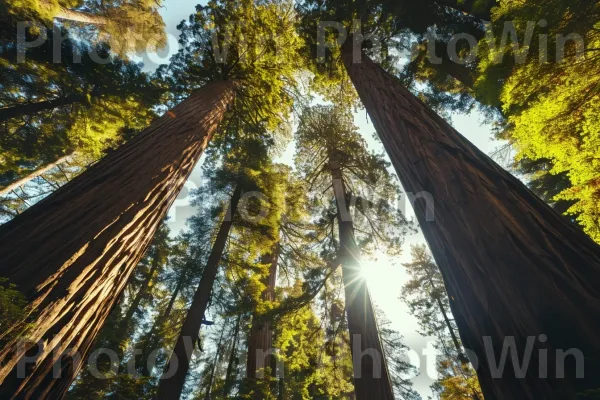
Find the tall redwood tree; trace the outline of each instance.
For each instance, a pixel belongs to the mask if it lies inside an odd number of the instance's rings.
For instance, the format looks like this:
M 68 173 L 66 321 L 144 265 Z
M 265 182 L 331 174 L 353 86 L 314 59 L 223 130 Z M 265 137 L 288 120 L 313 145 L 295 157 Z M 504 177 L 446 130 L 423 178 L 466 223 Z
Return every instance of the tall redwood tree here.
M 342 53 L 343 61 L 353 83 L 372 120 L 405 190 L 416 196 L 428 194 L 414 204 L 415 212 L 438 265 L 442 272 L 463 344 L 477 359 L 476 366 L 484 395 L 490 399 L 573 399 L 581 390 L 600 388 L 600 347 L 597 342 L 600 323 L 600 248 L 575 226 L 564 219 L 530 191 L 523 183 L 501 168 L 407 90 L 392 76 L 363 55 L 362 62 L 353 62 L 352 43 L 348 42 Z M 519 366 L 526 354 L 531 354 L 528 366 L 521 373 L 513 367 L 510 350 L 503 371 L 495 374 L 503 347 L 515 340 Z M 585 368 L 574 361 L 577 357 L 571 354 L 562 362 L 561 351 L 571 350 L 585 357 Z M 557 369 L 565 371 L 565 378 L 557 378 Z M 585 378 L 575 379 L 578 370 Z
M 338 259 L 341 263 L 344 286 L 346 312 L 354 370 L 354 386 L 357 400 L 377 399 L 382 400 L 393 400 L 394 396 L 385 359 L 385 354 L 379 334 L 374 308 L 360 262 L 360 249 L 356 242 L 353 221 L 346 203 L 349 196 L 345 186 L 340 166 L 332 155 L 329 159 L 329 166 L 335 198 L 339 231 L 339 250 Z
M 217 82 L 205 86 L 165 115 L 136 137 L 47 198 L 0 228 L 0 276 L 8 278 L 29 300 L 24 333 L 18 325 L 5 338 L 12 337 L 0 352 L 0 397 L 4 399 L 61 399 L 80 369 L 100 328 L 110 312 L 158 227 L 208 143 L 234 96 L 233 82 Z

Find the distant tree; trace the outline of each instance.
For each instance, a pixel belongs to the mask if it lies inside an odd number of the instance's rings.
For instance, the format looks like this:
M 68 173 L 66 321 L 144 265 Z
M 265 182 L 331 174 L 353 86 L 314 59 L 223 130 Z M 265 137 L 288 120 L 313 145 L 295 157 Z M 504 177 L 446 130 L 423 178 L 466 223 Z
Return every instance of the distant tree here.
M 354 379 L 356 396 L 359 400 L 375 397 L 385 399 L 394 397 L 376 322 L 375 313 L 361 268 L 360 254 L 378 248 L 387 250 L 391 255 L 398 252 L 403 235 L 407 230 L 407 224 L 401 213 L 389 204 L 400 193 L 386 169 L 386 164 L 381 158 L 367 151 L 364 143 L 351 120 L 351 115 L 343 108 L 316 106 L 305 110 L 301 117 L 296 135 L 298 151 L 296 158 L 296 163 L 311 192 L 320 194 L 315 196 L 316 203 L 324 208 L 322 222 L 326 238 L 331 237 L 329 248 L 334 250 L 342 269 L 350 343 L 355 343 L 355 335 L 360 341 L 360 349 L 375 349 L 382 358 L 376 361 L 370 357 L 362 357 L 360 361 L 361 377 Z M 381 377 L 374 377 L 374 371 L 381 371 Z M 333 231 L 337 222 L 337 236 Z
M 404 265 L 411 279 L 402 288 L 402 299 L 409 307 L 410 311 L 417 319 L 423 335 L 437 338 L 436 347 L 439 352 L 437 365 L 440 376 L 433 386 L 439 392 L 442 399 L 452 399 L 454 395 L 460 398 L 466 398 L 483 400 L 483 395 L 479 386 L 475 370 L 471 367 L 459 337 L 457 327 L 451 312 L 450 301 L 444 287 L 443 276 L 424 245 L 411 246 L 412 261 Z

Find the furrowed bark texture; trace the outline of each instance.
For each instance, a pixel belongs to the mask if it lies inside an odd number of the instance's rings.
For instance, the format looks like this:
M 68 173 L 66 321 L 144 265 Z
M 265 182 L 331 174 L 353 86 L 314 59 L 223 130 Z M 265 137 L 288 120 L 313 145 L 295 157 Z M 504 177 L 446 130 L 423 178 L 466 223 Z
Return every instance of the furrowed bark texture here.
M 0 399 L 61 399 L 80 369 L 100 328 L 113 307 L 158 227 L 205 148 L 234 95 L 232 82 L 220 82 L 208 85 L 177 106 L 136 137 L 15 219 L 0 227 L 0 276 L 9 278 L 29 300 L 31 309 L 27 322 L 32 325 L 25 334 L 26 346 L 15 338 L 0 351 Z M 25 376 L 19 376 L 17 364 L 26 361 Z M 35 361 L 27 356 L 35 355 Z
M 360 252 L 355 240 L 353 223 L 346 202 L 346 193 L 341 170 L 338 164 L 330 159 L 330 168 L 338 213 L 339 235 L 340 244 L 339 259 L 342 266 L 342 271 L 345 293 L 345 304 L 350 336 L 350 343 L 354 368 L 354 386 L 357 400 L 393 400 L 394 396 L 390 381 L 384 353 L 379 334 L 373 306 L 365 279 L 361 273 Z M 355 352 L 355 348 L 360 350 L 360 354 Z M 354 342 L 360 340 L 359 345 Z
M 272 329 L 270 321 L 263 319 L 256 311 L 253 316 L 251 328 L 248 343 L 247 366 L 247 379 L 252 380 L 264 378 L 261 370 L 267 367 L 271 367 L 271 373 L 274 377 L 276 365 L 275 355 L 270 353 L 267 357 L 267 352 L 272 349 Z M 279 245 L 278 243 L 273 246 L 273 252 L 264 258 L 263 263 L 270 263 L 269 273 L 265 278 L 263 282 L 266 288 L 262 295 L 263 300 L 269 302 L 274 301 L 279 253 Z
M 178 400 L 181 396 L 193 351 L 210 298 L 221 260 L 233 222 L 242 193 L 242 188 L 238 184 L 230 200 L 229 212 L 225 215 L 218 232 L 199 284 L 170 358 L 165 369 L 165 373 L 159 382 L 157 400 Z
M 600 387 L 600 347 L 597 342 L 600 326 L 600 248 L 576 227 L 568 222 L 537 197 L 522 183 L 491 160 L 401 85 L 397 80 L 363 55 L 362 63 L 353 63 L 351 51 L 347 46 L 343 54 L 344 64 L 369 114 L 406 191 L 424 198 L 415 202 L 414 209 L 429 246 L 442 273 L 463 344 L 477 357 L 476 367 L 484 394 L 489 399 L 573 399 L 580 390 Z M 514 370 L 510 353 L 503 372 L 494 373 L 504 345 L 515 339 L 519 365 L 526 354 L 531 354 L 529 365 L 522 373 Z M 584 379 L 574 379 L 576 368 L 573 355 L 567 357 L 564 370 L 566 378 L 557 380 L 556 368 L 563 364 L 559 352 L 578 348 L 585 357 Z M 547 350 L 547 378 L 543 378 L 544 352 L 539 350 Z
M 60 158 L 54 162 L 41 167 L 36 170 L 32 172 L 28 175 L 12 183 L 5 187 L 0 189 L 0 197 L 5 196 L 11 192 L 26 184 L 37 177 L 42 175 L 56 167 L 68 161 L 72 157 L 74 153 L 73 152 Z

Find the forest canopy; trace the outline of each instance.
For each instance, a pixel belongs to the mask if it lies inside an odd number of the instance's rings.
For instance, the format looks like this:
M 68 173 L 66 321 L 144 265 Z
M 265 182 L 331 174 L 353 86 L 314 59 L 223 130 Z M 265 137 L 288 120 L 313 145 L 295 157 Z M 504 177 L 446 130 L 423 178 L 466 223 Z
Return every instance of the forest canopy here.
M 423 0 L 416 2 L 369 0 L 213 0 L 200 2 L 172 0 L 8 0 L 0 4 L 0 398 L 13 399 L 382 399 L 590 399 L 599 392 L 600 266 L 600 3 L 586 0 Z M 139 60 L 167 51 L 169 59 L 155 68 Z M 177 48 L 167 48 L 168 38 L 176 31 Z M 499 378 L 494 361 L 507 361 Z

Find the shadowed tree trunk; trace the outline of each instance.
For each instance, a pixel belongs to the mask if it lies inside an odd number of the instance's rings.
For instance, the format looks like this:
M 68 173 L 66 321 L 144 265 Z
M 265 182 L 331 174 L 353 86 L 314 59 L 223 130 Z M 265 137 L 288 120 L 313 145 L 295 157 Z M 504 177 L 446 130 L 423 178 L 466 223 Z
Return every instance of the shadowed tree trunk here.
M 140 287 L 121 322 L 119 330 L 123 333 L 127 332 L 135 313 L 137 312 L 141 302 L 147 295 L 153 281 L 157 275 L 159 270 L 164 266 L 163 259 L 164 250 L 159 248 L 157 244 L 156 252 L 152 258 L 151 267 L 144 279 Z
M 439 292 L 439 288 L 436 287 L 431 277 L 429 277 L 428 281 L 432 289 L 432 293 L 444 320 L 444 322 L 448 330 L 458 355 L 459 362 L 468 362 L 467 358 L 464 354 L 461 345 L 457 336 L 454 328 L 451 323 L 448 313 L 440 297 Z
M 149 365 L 148 359 L 151 353 L 157 349 L 161 340 L 160 332 L 169 317 L 170 317 L 173 307 L 186 278 L 185 274 L 182 274 L 179 279 L 175 288 L 171 295 L 169 302 L 164 312 L 157 317 L 146 339 L 142 345 L 142 375 L 147 377 L 151 375 L 155 365 Z
M 353 224 L 347 204 L 347 195 L 341 170 L 334 156 L 330 155 L 329 160 L 329 165 L 338 213 L 339 237 L 340 245 L 338 259 L 341 263 L 345 294 L 345 303 L 354 369 L 354 386 L 357 400 L 393 400 L 394 396 L 388 373 L 385 357 L 379 334 L 373 307 L 365 279 L 361 273 L 360 256 L 360 251 L 355 241 Z M 355 352 L 359 349 L 360 353 Z
M 14 338 L 0 350 L 0 397 L 4 399 L 61 399 L 80 369 L 100 328 L 109 314 L 158 227 L 208 143 L 234 95 L 232 82 L 211 83 L 198 91 L 133 139 L 43 200 L 0 228 L 0 275 L 16 285 L 30 302 L 26 321 L 28 328 L 22 340 Z M 26 363 L 25 373 L 18 367 L 17 363 Z M 13 327 L 11 334 L 18 333 L 19 327 Z
M 20 104 L 4 108 L 0 108 L 0 123 L 10 119 L 26 115 L 32 115 L 44 111 L 49 111 L 56 108 L 87 100 L 87 96 L 82 94 L 75 94 L 62 97 L 56 99 Z
M 212 390 L 213 385 L 217 367 L 219 361 L 222 354 L 222 345 L 225 329 L 223 329 L 216 347 L 215 356 L 211 370 L 208 382 L 207 389 L 206 393 L 203 400 L 211 400 Z
M 469 365 L 469 359 L 464 353 L 462 346 L 455 331 L 455 328 L 453 327 L 447 311 L 440 296 L 440 288 L 437 287 L 430 275 L 428 281 L 432 289 L 432 294 L 441 313 L 445 324 L 457 353 L 458 365 L 459 363 L 458 371 L 465 379 L 468 383 L 468 378 L 473 375 L 468 367 Z M 472 393 L 471 398 L 474 400 L 480 400 L 480 397 L 474 388 L 469 383 L 469 389 Z M 447 351 L 446 345 L 442 342 L 442 344 L 449 358 L 453 356 L 451 353 Z M 437 269 L 437 265 L 432 265 L 429 267 Z M 440 336 L 440 341 L 444 340 Z
M 5 187 L 0 189 L 0 197 L 5 196 L 11 192 L 26 184 L 37 177 L 42 175 L 56 167 L 61 164 L 66 162 L 72 157 L 74 153 L 72 151 L 71 153 L 60 158 L 54 162 L 40 167 L 26 176 L 12 183 Z
M 180 398 L 188 371 L 191 357 L 209 301 L 223 253 L 233 222 L 242 193 L 242 189 L 239 184 L 235 189 L 230 201 L 229 209 L 222 221 L 197 289 L 171 356 L 165 370 L 165 374 L 159 382 L 157 400 L 176 400 Z
M 352 49 L 345 45 L 342 58 L 351 79 L 371 118 L 405 190 L 416 197 L 414 209 L 429 246 L 442 273 L 461 339 L 472 361 L 477 358 L 476 368 L 484 395 L 491 399 L 572 399 L 582 390 L 600 387 L 600 347 L 597 343 L 600 318 L 600 249 L 592 240 L 549 207 L 517 179 L 501 168 L 407 90 L 392 76 L 364 56 L 361 63 L 352 63 Z M 509 354 L 503 371 L 496 372 L 503 346 L 515 340 L 519 366 L 525 355 L 531 354 L 528 367 L 516 372 Z M 557 366 L 561 370 L 564 363 L 565 379 L 557 378 Z M 577 365 L 585 378 L 575 380 Z M 563 361 L 562 353 L 577 348 Z
M 271 368 L 271 375 L 275 377 L 276 369 L 276 360 L 275 355 L 270 353 L 272 349 L 272 328 L 269 320 L 254 312 L 248 343 L 247 364 L 246 375 L 252 386 L 252 382 L 265 377 L 263 369 L 268 367 Z M 279 243 L 276 243 L 273 247 L 271 254 L 265 256 L 262 263 L 270 263 L 269 274 L 264 278 L 263 282 L 266 288 L 262 294 L 262 300 L 268 302 L 273 302 L 275 298 L 275 291 L 279 253 Z M 254 391 L 254 398 L 260 400 L 261 393 Z
M 240 314 L 237 321 L 232 342 L 230 354 L 225 379 L 223 390 L 223 398 L 228 398 L 232 388 L 235 381 L 234 368 L 236 368 L 238 363 L 237 352 L 237 344 L 242 317 Z

